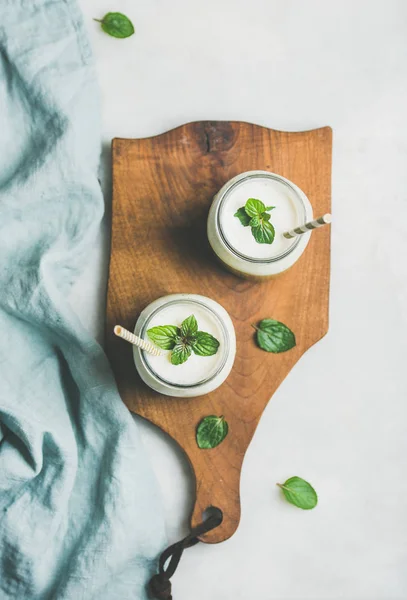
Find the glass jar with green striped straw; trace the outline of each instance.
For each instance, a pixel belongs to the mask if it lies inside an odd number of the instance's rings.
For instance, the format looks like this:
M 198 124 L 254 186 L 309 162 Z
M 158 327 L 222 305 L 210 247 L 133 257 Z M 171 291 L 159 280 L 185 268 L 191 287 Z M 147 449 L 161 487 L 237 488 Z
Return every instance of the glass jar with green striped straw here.
M 207 228 L 208 240 L 216 256 L 226 268 L 242 278 L 261 280 L 274 277 L 288 270 L 301 256 L 305 250 L 311 236 L 311 227 L 302 234 L 290 238 L 284 235 L 299 226 L 313 221 L 313 208 L 306 195 L 295 183 L 280 175 L 266 171 L 249 171 L 236 176 L 225 184 L 214 197 L 208 216 Z

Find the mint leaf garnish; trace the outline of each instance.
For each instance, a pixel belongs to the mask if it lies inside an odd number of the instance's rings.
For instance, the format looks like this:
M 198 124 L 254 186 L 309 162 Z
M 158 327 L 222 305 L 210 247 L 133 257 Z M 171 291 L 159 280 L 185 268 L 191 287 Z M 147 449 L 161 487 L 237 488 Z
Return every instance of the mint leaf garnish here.
M 282 490 L 287 501 L 302 509 L 307 510 L 312 509 L 317 505 L 318 499 L 317 493 L 311 485 L 301 477 L 290 477 L 284 484 L 277 484 Z
M 216 338 L 207 332 L 198 331 L 198 324 L 194 315 L 191 315 L 183 321 L 180 328 L 172 325 L 158 326 L 148 329 L 147 333 L 149 337 L 156 345 L 165 350 L 172 350 L 171 357 L 171 363 L 175 365 L 183 364 L 191 356 L 192 351 L 199 356 L 210 356 L 217 353 L 220 343 Z
M 266 208 L 263 202 L 257 199 L 251 198 L 247 200 L 247 201 L 244 208 L 245 208 L 245 212 L 251 217 L 260 216 L 266 209 Z
M 272 319 L 264 319 L 257 325 L 252 325 L 256 330 L 256 334 L 257 342 L 260 348 L 268 352 L 277 353 L 288 351 L 296 345 L 296 341 L 294 333 L 283 323 Z
M 182 339 L 179 339 L 173 349 L 171 355 L 171 363 L 174 365 L 179 365 L 187 361 L 190 356 L 192 351 L 190 345 L 182 341 Z
M 223 416 L 219 417 L 212 415 L 203 418 L 198 425 L 196 433 L 197 446 L 202 449 L 211 449 L 216 447 L 224 440 L 228 433 L 228 424 Z
M 166 325 L 164 326 L 158 326 L 151 328 L 147 330 L 147 334 L 154 344 L 161 348 L 165 350 L 172 350 L 176 343 L 177 338 L 181 335 L 181 331 L 178 327 L 171 325 Z
M 216 354 L 219 347 L 219 341 L 215 337 L 210 334 L 206 332 L 198 331 L 196 337 L 196 341 L 192 344 L 192 349 L 195 354 L 201 356 L 210 356 Z
M 254 237 L 258 243 L 263 244 L 272 244 L 274 240 L 275 234 L 275 230 L 273 225 L 269 221 L 265 220 L 260 220 L 258 226 L 252 226 L 251 230 Z
M 238 211 L 233 215 L 236 217 L 240 219 L 241 224 L 245 227 L 249 226 L 251 218 L 246 212 L 245 207 L 242 207 L 238 209 Z
M 249 224 L 253 229 L 253 227 L 257 227 L 260 225 L 261 221 L 261 217 L 259 216 L 254 216 L 256 217 L 252 217 Z
M 94 19 L 96 21 L 101 23 L 101 28 L 108 34 L 114 37 L 119 38 L 125 38 L 129 37 L 134 34 L 135 30 L 133 25 L 129 18 L 123 14 L 118 12 L 110 12 L 105 15 L 102 20 Z
M 181 336 L 183 337 L 187 337 L 194 336 L 197 332 L 198 330 L 198 326 L 197 321 L 194 315 L 191 315 L 181 323 Z
M 275 230 L 273 225 L 269 222 L 271 217 L 268 212 L 276 207 L 270 206 L 266 207 L 262 201 L 254 198 L 249 198 L 246 203 L 245 206 L 238 209 L 234 216 L 238 218 L 243 226 L 250 226 L 252 234 L 257 243 L 266 244 L 272 244 L 275 237 Z

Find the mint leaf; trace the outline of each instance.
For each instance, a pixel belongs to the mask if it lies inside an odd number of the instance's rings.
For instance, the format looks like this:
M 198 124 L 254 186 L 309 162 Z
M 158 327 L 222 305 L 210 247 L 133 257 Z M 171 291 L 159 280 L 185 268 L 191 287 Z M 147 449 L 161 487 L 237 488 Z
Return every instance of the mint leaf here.
M 187 361 L 193 352 L 199 356 L 210 356 L 216 354 L 220 344 L 215 337 L 208 333 L 198 331 L 198 324 L 194 315 L 191 315 L 183 321 L 180 328 L 172 325 L 158 326 L 151 328 L 147 331 L 148 336 L 156 345 L 165 350 L 172 350 L 171 357 L 171 363 L 174 365 L 180 365 Z
M 228 425 L 223 416 L 219 417 L 212 415 L 203 418 L 198 425 L 196 433 L 197 446 L 202 449 L 211 449 L 216 447 L 224 440 L 228 433 Z
M 254 216 L 256 217 L 252 217 L 249 224 L 253 229 L 253 227 L 257 227 L 260 225 L 261 221 L 261 216 Z
M 198 326 L 197 321 L 194 315 L 191 315 L 182 322 L 181 327 L 181 336 L 185 338 L 187 338 L 196 334 L 198 330 Z
M 273 353 L 279 353 L 287 351 L 294 347 L 296 344 L 295 334 L 283 323 L 272 319 L 265 319 L 260 322 L 258 326 L 253 326 L 257 331 L 256 336 L 258 345 L 265 351 Z
M 192 349 L 195 354 L 199 356 L 210 356 L 216 354 L 218 350 L 220 343 L 215 337 L 208 333 L 200 331 L 198 331 L 196 335 L 196 341 L 192 345 Z
M 190 345 L 185 343 L 180 339 L 178 339 L 176 344 L 173 348 L 171 355 L 171 363 L 174 365 L 178 365 L 182 364 L 187 361 L 190 356 L 192 351 Z
M 114 37 L 119 38 L 125 38 L 129 37 L 134 34 L 135 30 L 133 25 L 129 18 L 123 14 L 118 12 L 110 12 L 105 15 L 102 20 L 94 19 L 96 21 L 100 22 L 103 30 L 108 34 Z
M 249 198 L 244 207 L 242 207 L 233 215 L 238 218 L 243 226 L 250 226 L 252 234 L 256 241 L 256 242 L 264 244 L 272 244 L 275 237 L 275 230 L 273 225 L 269 222 L 271 217 L 267 211 L 276 208 L 273 206 L 266 207 L 262 201 L 253 198 Z
M 265 221 L 261 220 L 260 224 L 257 226 L 252 228 L 251 230 L 254 237 L 257 242 L 263 244 L 272 244 L 274 240 L 275 234 L 275 230 L 273 225 L 269 221 Z
M 266 209 L 266 208 L 263 202 L 259 200 L 253 198 L 249 198 L 246 203 L 244 209 L 245 207 L 245 212 L 251 217 L 253 217 L 261 215 Z
M 180 330 L 178 327 L 171 325 L 167 325 L 163 326 L 158 326 L 148 329 L 147 333 L 152 342 L 161 348 L 165 350 L 171 350 L 174 348 L 177 339 L 180 335 Z
M 317 494 L 313 487 L 308 482 L 301 478 L 295 476 L 290 478 L 283 484 L 277 484 L 282 490 L 287 501 L 302 509 L 307 510 L 313 509 L 317 505 L 318 499 Z
M 238 211 L 233 215 L 236 217 L 240 220 L 241 224 L 245 227 L 249 226 L 251 217 L 247 214 L 244 207 L 242 207 L 238 209 Z

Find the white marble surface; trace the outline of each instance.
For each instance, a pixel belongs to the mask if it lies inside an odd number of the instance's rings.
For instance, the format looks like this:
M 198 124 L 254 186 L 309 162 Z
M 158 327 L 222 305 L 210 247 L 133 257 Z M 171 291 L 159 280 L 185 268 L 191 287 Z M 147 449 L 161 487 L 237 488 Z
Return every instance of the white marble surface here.
M 329 335 L 306 354 L 274 396 L 265 413 L 245 459 L 242 480 L 242 522 L 233 539 L 216 546 L 200 545 L 186 552 L 174 580 L 175 600 L 249 600 L 260 598 L 267 600 L 394 600 L 407 598 L 407 399 L 406 395 L 407 307 L 407 3 L 403 0 L 205 0 L 150 0 L 140 4 L 131 0 L 81 0 L 93 41 L 103 95 L 105 164 L 109 165 L 108 146 L 112 136 L 139 137 L 156 134 L 195 119 L 237 119 L 285 130 L 302 130 L 330 124 L 334 131 L 331 319 Z M 169 540 L 173 541 L 186 530 L 186 516 L 192 505 L 192 484 L 188 468 L 178 450 L 154 428 L 141 424 L 146 446 L 165 497 Z M 101 336 L 106 268 L 108 223 L 104 225 L 97 247 L 71 301 L 91 330 Z M 283 502 L 274 483 L 293 475 L 300 475 L 314 483 L 320 499 L 317 509 L 306 513 Z M 127 41 L 117 40 L 104 35 L 90 17 L 100 17 L 109 10 L 120 10 L 133 18 L 137 34 Z

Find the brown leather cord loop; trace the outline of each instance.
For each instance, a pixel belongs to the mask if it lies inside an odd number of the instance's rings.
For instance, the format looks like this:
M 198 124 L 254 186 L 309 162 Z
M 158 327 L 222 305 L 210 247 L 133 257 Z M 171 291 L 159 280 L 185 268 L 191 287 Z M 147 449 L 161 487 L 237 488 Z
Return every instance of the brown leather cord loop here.
M 199 536 L 210 531 L 220 525 L 222 518 L 220 515 L 211 515 L 203 522 L 191 530 L 190 534 L 183 539 L 173 544 L 164 550 L 159 559 L 159 572 L 151 578 L 148 585 L 148 589 L 151 596 L 157 600 L 172 600 L 172 592 L 170 579 L 174 574 L 178 566 L 184 550 L 195 545 L 199 542 Z M 164 567 L 168 562 L 167 568 Z

